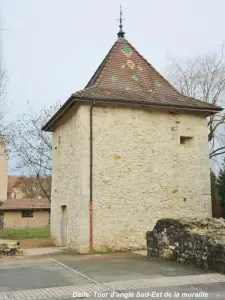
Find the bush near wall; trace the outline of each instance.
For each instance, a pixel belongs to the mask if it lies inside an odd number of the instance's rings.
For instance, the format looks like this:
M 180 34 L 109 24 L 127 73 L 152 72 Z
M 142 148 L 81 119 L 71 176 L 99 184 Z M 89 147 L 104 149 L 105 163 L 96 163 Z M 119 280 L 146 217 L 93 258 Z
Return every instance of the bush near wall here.
M 170 219 L 162 219 L 158 220 L 153 230 L 146 233 L 147 247 L 147 255 L 152 256 L 182 263 L 194 264 L 203 268 L 225 273 L 225 222 L 223 218 L 219 219 L 208 218 L 204 219 L 184 219 L 180 220 Z

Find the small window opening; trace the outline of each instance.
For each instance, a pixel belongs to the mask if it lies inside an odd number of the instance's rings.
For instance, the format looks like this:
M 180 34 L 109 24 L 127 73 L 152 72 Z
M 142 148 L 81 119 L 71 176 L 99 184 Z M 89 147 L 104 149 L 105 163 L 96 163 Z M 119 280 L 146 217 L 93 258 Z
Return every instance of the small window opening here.
M 194 137 L 184 136 L 180 136 L 180 144 L 185 146 L 188 147 L 192 146 L 193 138 Z
M 29 217 L 33 217 L 33 211 L 31 210 L 26 210 L 22 211 L 22 217 L 25 218 Z

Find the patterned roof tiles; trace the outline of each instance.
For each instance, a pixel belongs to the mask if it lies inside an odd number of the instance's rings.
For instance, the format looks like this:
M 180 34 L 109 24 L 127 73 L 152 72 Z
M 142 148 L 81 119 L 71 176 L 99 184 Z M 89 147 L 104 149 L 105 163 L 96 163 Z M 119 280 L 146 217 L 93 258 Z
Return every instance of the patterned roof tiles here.
M 204 110 L 211 114 L 221 110 L 221 108 L 205 102 L 185 96 L 176 90 L 150 63 L 125 39 L 119 38 L 114 44 L 109 52 L 84 89 L 73 94 L 71 97 L 59 110 L 43 128 L 43 130 L 51 130 L 50 128 L 58 118 L 60 116 L 65 113 L 76 100 L 83 101 L 91 100 L 109 102 L 118 102 L 130 104 L 143 104 L 147 105 L 180 108 L 197 110 L 201 111 Z

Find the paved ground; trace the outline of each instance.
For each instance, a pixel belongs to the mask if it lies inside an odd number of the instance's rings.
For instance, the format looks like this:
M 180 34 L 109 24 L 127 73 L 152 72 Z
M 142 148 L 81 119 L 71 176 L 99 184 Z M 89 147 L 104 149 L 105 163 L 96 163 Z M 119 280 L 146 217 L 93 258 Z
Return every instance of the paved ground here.
M 73 299 L 77 298 L 90 299 L 100 299 L 104 298 L 113 299 L 209 299 L 213 300 L 218 299 L 225 299 L 225 275 L 200 270 L 190 267 L 146 257 L 132 253 L 128 254 L 122 254 L 91 256 L 81 256 L 62 254 L 55 254 L 47 258 L 21 259 L 23 258 L 8 259 L 4 261 L 0 261 L 0 300 L 23 299 L 31 300 L 42 299 Z

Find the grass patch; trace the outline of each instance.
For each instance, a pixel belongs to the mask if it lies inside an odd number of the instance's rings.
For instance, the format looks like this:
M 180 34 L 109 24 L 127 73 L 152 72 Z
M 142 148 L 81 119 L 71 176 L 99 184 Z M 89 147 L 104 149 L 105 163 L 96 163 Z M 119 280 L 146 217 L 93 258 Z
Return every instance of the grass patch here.
M 35 239 L 40 239 L 49 238 L 50 236 L 50 228 L 48 227 L 44 228 L 31 228 L 5 229 L 0 229 L 0 239 L 15 240 Z
M 102 254 L 109 253 L 113 253 L 113 249 L 111 248 L 107 248 L 105 249 L 95 249 L 93 250 L 93 254 Z

